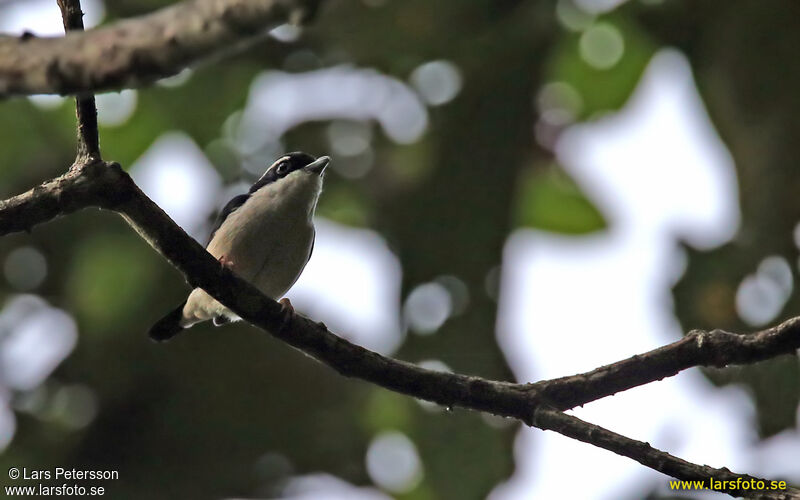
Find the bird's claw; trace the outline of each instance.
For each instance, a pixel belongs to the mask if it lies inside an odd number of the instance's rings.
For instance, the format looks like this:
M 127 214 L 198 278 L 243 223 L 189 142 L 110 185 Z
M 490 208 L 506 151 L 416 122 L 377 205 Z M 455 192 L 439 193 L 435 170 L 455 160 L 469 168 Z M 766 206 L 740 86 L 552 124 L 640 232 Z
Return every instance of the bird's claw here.
M 225 256 L 226 255 L 223 255 L 218 258 L 218 260 L 221 266 L 231 269 L 233 268 L 233 261 Z
M 293 306 L 288 298 L 284 297 L 278 301 L 281 306 L 282 319 L 281 322 L 281 330 L 283 330 L 290 324 L 293 317 L 295 313 Z

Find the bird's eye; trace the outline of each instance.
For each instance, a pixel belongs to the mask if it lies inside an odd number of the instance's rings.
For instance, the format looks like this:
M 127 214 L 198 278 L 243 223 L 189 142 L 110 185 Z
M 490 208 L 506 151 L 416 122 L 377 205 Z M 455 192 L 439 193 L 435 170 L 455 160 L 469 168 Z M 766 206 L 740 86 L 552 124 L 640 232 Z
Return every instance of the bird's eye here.
M 288 162 L 281 162 L 283 163 L 279 164 L 276 170 L 277 174 L 281 175 L 285 174 L 288 170 L 289 166 Z

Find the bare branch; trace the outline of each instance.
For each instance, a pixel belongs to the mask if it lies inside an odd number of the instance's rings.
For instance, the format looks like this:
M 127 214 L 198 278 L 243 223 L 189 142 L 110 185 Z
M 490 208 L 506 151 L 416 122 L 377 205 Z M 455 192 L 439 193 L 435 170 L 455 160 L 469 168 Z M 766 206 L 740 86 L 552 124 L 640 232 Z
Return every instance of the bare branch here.
M 749 498 L 787 500 L 800 498 L 800 490 L 792 488 L 769 490 L 777 482 L 732 472 L 726 468 L 717 469 L 709 466 L 694 464 L 652 447 L 649 443 L 634 440 L 578 418 L 545 406 L 540 406 L 534 411 L 533 426 L 545 430 L 551 430 L 568 437 L 594 445 L 632 459 L 650 468 L 676 478 L 689 481 L 704 481 L 706 488 L 726 493 L 732 496 Z
M 431 371 L 406 362 L 386 357 L 353 344 L 331 333 L 324 325 L 295 314 L 286 323 L 280 305 L 222 266 L 179 227 L 135 185 L 130 177 L 115 164 L 96 162 L 72 170 L 63 176 L 0 204 L 0 235 L 27 228 L 60 215 L 91 206 L 118 211 L 156 249 L 185 275 L 192 287 L 200 287 L 248 321 L 326 364 L 344 376 L 359 378 L 394 391 L 447 406 L 457 406 L 517 419 L 529 425 L 554 431 L 636 460 L 644 465 L 682 480 L 711 479 L 725 481 L 758 479 L 688 462 L 636 441 L 564 414 L 553 408 L 577 404 L 674 374 L 683 369 L 700 364 L 722 366 L 731 362 L 748 363 L 794 350 L 800 342 L 797 319 L 751 336 L 741 336 L 719 331 L 708 333 L 694 332 L 681 341 L 585 374 L 532 384 L 514 384 L 464 375 Z M 727 487 L 725 493 L 753 498 L 800 498 L 800 491 L 791 489 L 780 492 L 756 492 Z M 683 361 L 673 361 L 672 357 L 686 357 Z M 577 391 L 582 389 L 589 391 L 583 397 Z
M 697 366 L 722 367 L 735 364 L 750 364 L 800 349 L 800 318 L 793 318 L 779 325 L 756 333 L 742 335 L 716 330 L 711 332 L 693 331 L 676 342 L 585 373 L 529 384 L 485 381 L 481 379 L 431 372 L 381 356 L 344 341 L 323 328 L 310 325 L 301 326 L 304 336 L 293 331 L 278 336 L 329 365 L 344 375 L 358 377 L 394 390 L 449 406 L 455 405 L 488 411 L 494 408 L 497 414 L 524 419 L 537 400 L 559 409 L 569 409 L 638 386 L 672 376 L 683 370 Z M 127 216 L 141 234 L 176 267 L 181 270 L 191 284 L 204 288 L 212 294 L 224 292 L 230 301 L 244 305 L 238 298 L 246 287 L 254 297 L 262 294 L 238 278 L 223 284 L 218 263 L 198 244 L 184 233 L 161 209 L 145 196 L 116 164 L 97 163 L 87 165 L 77 172 L 71 172 L 6 201 L 0 201 L 0 235 L 26 230 L 59 216 L 92 206 L 116 210 Z M 456 384 L 457 390 L 428 397 L 418 395 L 416 384 Z M 463 400 L 472 387 L 487 396 L 491 409 L 476 400 Z M 280 307 L 273 301 L 267 300 L 269 312 Z M 496 405 L 499 399 L 505 401 L 502 412 Z M 253 316 L 252 323 L 264 326 Z
M 241 49 L 265 36 L 268 30 L 280 24 L 305 20 L 314 13 L 320 0 L 187 0 L 148 15 L 116 22 L 108 26 L 81 33 L 70 33 L 64 38 L 39 38 L 26 35 L 20 37 L 0 36 L 0 96 L 52 93 L 69 94 L 142 86 L 161 78 L 176 74 L 182 69 L 220 52 Z
M 75 164 L 101 160 L 97 119 L 97 111 L 94 96 L 90 94 L 76 96 L 77 131 L 77 154 Z M 79 0 L 57 0 L 62 15 L 65 33 L 72 31 L 84 31 L 83 14 Z
M 121 172 L 119 165 L 100 162 L 93 162 L 76 168 L 57 178 L 46 182 L 24 193 L 0 202 L 0 235 L 23 231 L 29 231 L 35 226 L 49 221 L 60 216 L 69 214 L 84 208 L 105 206 L 110 198 L 129 195 L 120 190 L 114 180 L 117 173 Z M 113 167 L 106 172 L 107 166 Z
M 63 25 L 66 33 L 73 30 L 80 31 L 84 30 L 83 17 L 83 12 L 79 0 L 57 0 L 57 2 L 62 14 Z
M 718 330 L 711 331 L 693 330 L 682 339 L 673 343 L 585 373 L 535 383 L 530 386 L 557 408 L 567 409 L 609 396 L 628 389 L 673 376 L 686 369 L 698 366 L 722 368 L 726 366 L 750 364 L 785 354 L 795 354 L 800 347 L 800 317 L 795 317 L 776 326 L 754 333 L 744 335 Z

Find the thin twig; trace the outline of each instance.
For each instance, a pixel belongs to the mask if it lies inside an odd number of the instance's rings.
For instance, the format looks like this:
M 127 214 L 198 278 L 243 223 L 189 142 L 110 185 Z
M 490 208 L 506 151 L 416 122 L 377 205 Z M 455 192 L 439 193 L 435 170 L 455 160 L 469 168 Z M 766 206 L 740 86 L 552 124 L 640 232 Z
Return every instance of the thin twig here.
M 627 359 L 580 374 L 535 383 L 530 385 L 558 409 L 572 408 L 628 389 L 673 376 L 683 370 L 698 366 L 722 368 L 726 366 L 749 364 L 786 354 L 795 354 L 800 347 L 800 317 L 794 317 L 774 327 L 750 334 L 740 334 L 717 330 L 709 331 L 693 330 L 680 340 L 645 353 L 635 355 Z
M 102 161 L 99 145 L 97 114 L 94 96 L 90 92 L 76 95 L 77 135 L 77 154 L 75 164 Z M 65 33 L 84 30 L 83 14 L 79 0 L 57 0 L 62 16 Z

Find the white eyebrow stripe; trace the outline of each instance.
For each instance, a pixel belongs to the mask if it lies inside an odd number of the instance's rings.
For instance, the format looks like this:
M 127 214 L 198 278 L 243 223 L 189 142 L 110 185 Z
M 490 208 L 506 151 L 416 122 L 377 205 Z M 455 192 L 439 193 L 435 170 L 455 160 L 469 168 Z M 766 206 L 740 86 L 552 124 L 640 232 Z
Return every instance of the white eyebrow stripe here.
M 280 164 L 281 162 L 289 160 L 290 158 L 289 156 L 285 156 L 278 159 L 268 168 L 267 172 L 277 168 Z M 266 176 L 266 171 L 265 174 Z

